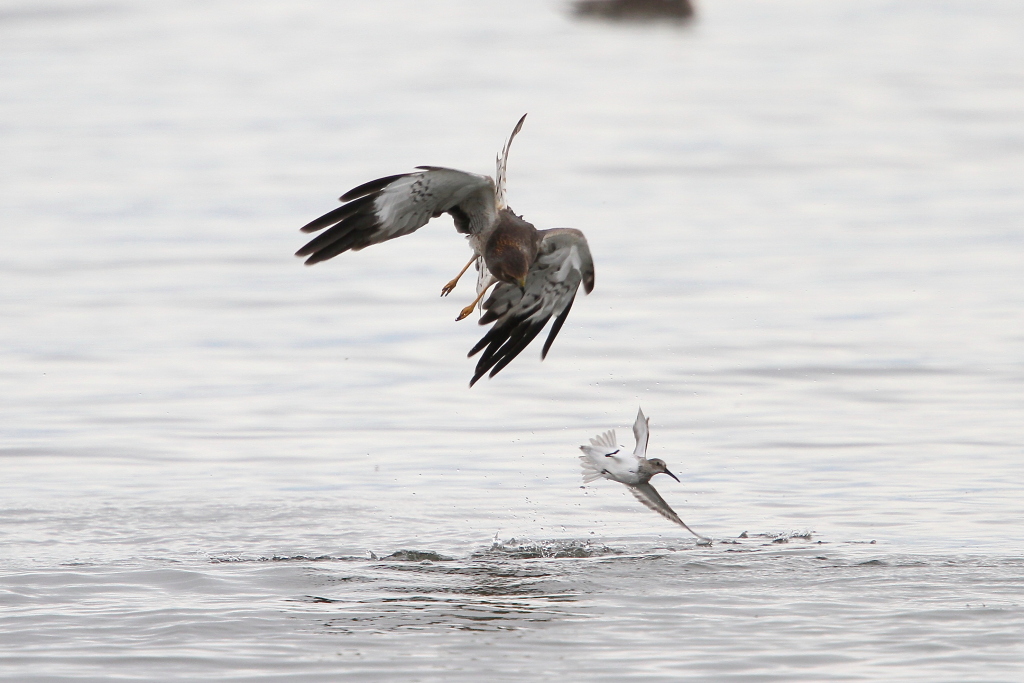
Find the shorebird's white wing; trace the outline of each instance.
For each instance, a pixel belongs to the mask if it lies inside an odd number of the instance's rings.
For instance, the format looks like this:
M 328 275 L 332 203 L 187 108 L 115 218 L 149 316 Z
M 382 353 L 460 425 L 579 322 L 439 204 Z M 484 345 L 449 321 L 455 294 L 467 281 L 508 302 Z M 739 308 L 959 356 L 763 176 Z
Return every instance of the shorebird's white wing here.
M 446 212 L 453 216 L 457 230 L 467 235 L 478 234 L 493 224 L 497 216 L 494 181 L 489 177 L 446 168 L 421 166 L 418 172 L 390 176 L 365 183 L 349 191 L 340 198 L 344 204 L 301 228 L 302 232 L 314 232 L 329 228 L 296 252 L 296 256 L 307 256 L 305 263 L 309 265 L 329 259 L 348 250 L 357 251 L 368 246 L 412 233 L 432 219 Z
M 495 323 L 487 333 L 469 352 L 470 357 L 483 350 L 470 385 L 489 371 L 492 378 L 519 354 L 540 332 L 552 317 L 557 315 L 542 350 L 543 360 L 565 321 L 581 282 L 588 294 L 594 288 L 594 267 L 588 244 L 581 231 L 564 228 L 541 231 L 542 239 L 537 258 L 529 269 L 525 288 L 503 282 L 497 285 L 483 305 L 486 313 L 480 318 L 479 324 Z
M 617 442 L 614 430 L 610 430 L 590 439 L 591 445 L 580 445 L 580 449 L 584 454 L 580 458 L 584 482 L 588 483 L 602 477 L 625 483 L 635 482 L 638 476 L 639 460 L 633 455 L 623 451 Z
M 633 494 L 642 504 L 671 521 L 681 526 L 692 533 L 699 538 L 704 540 L 708 539 L 689 528 L 660 495 L 652 485 L 648 482 L 634 485 L 628 485 L 629 489 Z
M 636 441 L 636 445 L 633 454 L 639 458 L 645 457 L 647 447 L 649 439 L 649 418 L 645 417 L 641 409 L 639 409 L 637 417 L 633 427 L 633 431 Z

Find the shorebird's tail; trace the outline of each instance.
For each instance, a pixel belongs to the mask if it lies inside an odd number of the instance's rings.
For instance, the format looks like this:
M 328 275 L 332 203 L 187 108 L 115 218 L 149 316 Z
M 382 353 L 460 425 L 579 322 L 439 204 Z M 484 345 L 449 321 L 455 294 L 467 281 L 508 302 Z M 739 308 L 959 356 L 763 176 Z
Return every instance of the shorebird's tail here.
M 604 476 L 602 471 L 597 467 L 589 455 L 579 456 L 581 463 L 581 468 L 583 472 L 583 480 L 585 484 L 601 478 Z
M 505 188 L 506 182 L 506 170 L 508 155 L 512 141 L 521 129 L 526 117 L 525 113 L 518 122 L 507 141 L 501 153 L 497 156 L 496 163 L 496 175 L 495 184 L 497 205 L 499 210 L 506 208 Z
M 610 430 L 591 439 L 591 446 L 581 445 L 580 449 L 585 454 L 580 457 L 584 483 L 588 483 L 605 476 L 605 463 L 604 458 L 618 450 L 617 441 L 614 430 Z

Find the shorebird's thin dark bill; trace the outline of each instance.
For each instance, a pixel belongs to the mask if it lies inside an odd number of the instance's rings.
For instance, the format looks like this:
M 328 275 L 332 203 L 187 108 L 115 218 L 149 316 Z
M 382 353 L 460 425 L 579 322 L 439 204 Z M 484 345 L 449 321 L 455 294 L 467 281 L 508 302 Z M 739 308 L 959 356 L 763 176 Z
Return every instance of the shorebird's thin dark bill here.
M 665 471 L 664 469 L 664 473 L 670 476 L 677 481 L 681 483 L 677 476 L 666 469 Z

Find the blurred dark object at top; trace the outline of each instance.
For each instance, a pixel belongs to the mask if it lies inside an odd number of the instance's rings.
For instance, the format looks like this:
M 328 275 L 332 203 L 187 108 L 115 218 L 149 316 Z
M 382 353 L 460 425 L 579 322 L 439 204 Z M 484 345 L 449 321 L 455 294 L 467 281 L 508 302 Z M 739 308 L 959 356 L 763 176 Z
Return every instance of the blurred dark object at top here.
M 694 18 L 694 9 L 690 0 L 577 0 L 572 7 L 576 17 L 590 17 L 624 21 L 645 21 L 666 19 L 678 21 L 685 21 Z

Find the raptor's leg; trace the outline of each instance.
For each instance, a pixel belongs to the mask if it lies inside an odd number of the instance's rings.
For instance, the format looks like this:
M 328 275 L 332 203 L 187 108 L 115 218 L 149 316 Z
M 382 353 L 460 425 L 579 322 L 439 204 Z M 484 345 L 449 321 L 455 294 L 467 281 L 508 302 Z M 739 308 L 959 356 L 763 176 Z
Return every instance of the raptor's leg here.
M 462 276 L 477 259 L 477 256 L 474 255 L 462 270 L 458 274 L 455 278 L 448 282 L 441 290 L 441 296 L 447 296 L 450 292 L 454 290 L 459 280 Z
M 479 293 L 472 303 L 465 307 L 460 313 L 456 320 L 461 320 L 469 316 L 484 296 L 489 288 L 497 283 L 499 281 L 493 277 L 491 277 L 487 285 L 481 289 Z

